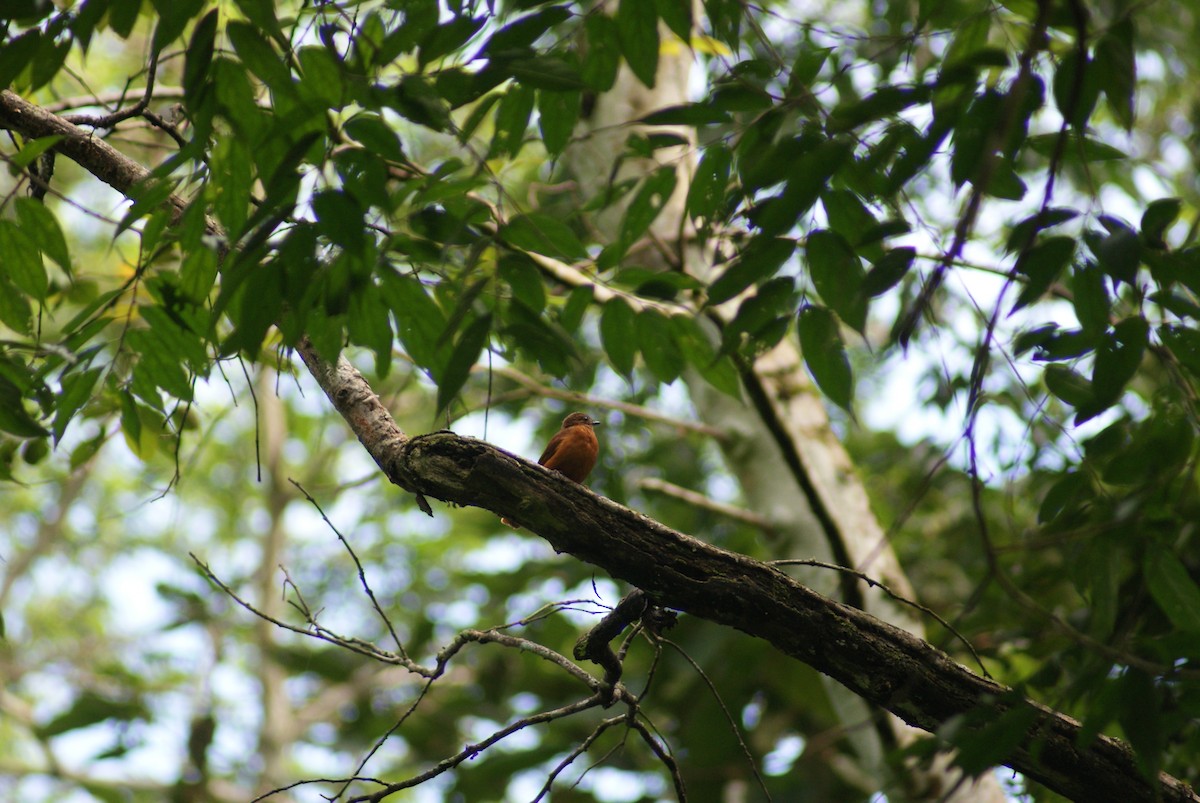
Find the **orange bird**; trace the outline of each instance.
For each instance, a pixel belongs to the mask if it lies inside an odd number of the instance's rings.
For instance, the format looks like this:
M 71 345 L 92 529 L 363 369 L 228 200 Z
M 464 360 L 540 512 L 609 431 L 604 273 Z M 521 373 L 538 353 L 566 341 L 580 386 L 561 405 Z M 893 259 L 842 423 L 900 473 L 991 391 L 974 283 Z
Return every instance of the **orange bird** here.
M 577 483 L 582 483 L 594 468 L 598 454 L 598 441 L 593 428 L 602 422 L 594 420 L 587 414 L 576 412 L 567 416 L 562 423 L 560 430 L 552 437 L 538 461 L 542 465 L 549 469 L 557 471 Z
M 582 483 L 593 469 L 597 460 L 599 444 L 593 427 L 602 422 L 594 420 L 587 414 L 576 412 L 568 415 L 563 421 L 560 429 L 549 441 L 538 462 L 547 468 L 558 472 L 576 483 Z M 508 520 L 501 518 L 502 523 L 515 528 L 519 526 Z

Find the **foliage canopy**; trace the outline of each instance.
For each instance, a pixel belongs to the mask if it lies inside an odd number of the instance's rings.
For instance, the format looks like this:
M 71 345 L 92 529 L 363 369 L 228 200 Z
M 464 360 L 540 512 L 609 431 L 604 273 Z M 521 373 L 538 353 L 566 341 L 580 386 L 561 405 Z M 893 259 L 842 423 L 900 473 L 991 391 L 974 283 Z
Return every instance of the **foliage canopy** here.
M 473 508 L 441 512 L 430 525 L 407 495 L 360 492 L 355 476 L 379 477 L 323 399 L 293 392 L 310 384 L 294 347 L 331 366 L 348 354 L 409 433 L 485 410 L 504 423 L 525 415 L 544 441 L 566 405 L 612 409 L 595 486 L 607 497 L 718 545 L 763 560 L 797 557 L 766 509 L 726 519 L 662 481 L 737 503 L 752 490 L 730 491 L 740 429 L 684 412 L 706 392 L 773 431 L 764 359 L 796 345 L 851 451 L 891 544 L 928 610 L 928 640 L 970 664 L 962 635 L 997 682 L 1082 722 L 1082 746 L 1104 733 L 1127 741 L 1147 789 L 1165 773 L 1200 784 L 1200 557 L 1196 538 L 1200 282 L 1195 151 L 1197 13 L 1168 4 L 1071 0 L 753 5 L 738 0 L 209 2 L 19 0 L 0 11 L 0 154 L 8 168 L 0 214 L 0 478 L 6 483 L 3 667 L 13 692 L 0 733 L 21 747 L 1 770 L 26 797 L 73 791 L 103 799 L 241 799 L 318 776 L 347 777 L 373 751 L 367 774 L 397 783 L 457 755 L 439 791 L 468 801 L 537 794 L 542 784 L 582 800 L 608 800 L 621 781 L 652 799 L 683 779 L 696 799 L 751 781 L 785 800 L 922 796 L 903 781 L 933 741 L 891 753 L 892 777 L 865 779 L 848 766 L 855 723 L 840 719 L 814 671 L 760 643 L 690 618 L 627 649 L 623 677 L 643 695 L 640 717 L 554 716 L 517 749 L 459 752 L 535 711 L 565 710 L 578 695 L 579 676 L 499 647 L 565 654 L 616 587 Z M 265 614 L 314 630 L 320 608 L 367 645 L 395 638 L 399 656 L 445 670 L 437 650 L 456 643 L 463 673 L 416 686 L 396 669 L 257 621 L 198 573 L 187 553 Z M 1038 749 L 1029 707 L 1000 718 L 946 716 L 937 734 L 971 775 Z M 292 479 L 330 510 L 373 597 L 365 608 L 356 570 L 327 532 L 294 523 Z M 141 571 L 158 579 L 149 622 L 129 617 L 114 582 Z M 595 740 L 598 766 L 575 787 L 557 776 Z M 685 91 L 667 104 L 637 105 L 671 82 Z M 253 683 L 263 692 L 262 711 L 239 712 Z M 62 744 L 90 753 L 87 761 L 61 763 Z M 166 763 L 152 743 L 165 737 L 177 747 Z M 461 632 L 493 633 L 471 652 Z M 1056 800 L 1054 789 L 1029 782 L 1034 799 Z M 277 600 L 281 561 L 291 610 Z

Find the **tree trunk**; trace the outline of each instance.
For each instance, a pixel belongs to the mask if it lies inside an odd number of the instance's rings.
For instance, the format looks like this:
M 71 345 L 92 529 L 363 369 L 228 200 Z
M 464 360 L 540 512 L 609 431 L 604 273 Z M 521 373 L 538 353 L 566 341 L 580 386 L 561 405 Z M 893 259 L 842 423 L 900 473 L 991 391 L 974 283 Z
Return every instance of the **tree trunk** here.
M 778 559 L 805 558 L 835 563 L 865 572 L 908 600 L 914 592 L 870 507 L 868 496 L 848 456 L 832 430 L 822 400 L 803 368 L 797 342 L 791 336 L 755 363 L 742 377 L 747 405 L 719 393 L 694 373 L 684 376 L 699 419 L 732 435 L 724 449 L 729 470 L 738 478 L 746 506 L 767 519 L 776 539 L 771 543 Z M 695 148 L 660 148 L 653 158 L 621 159 L 626 139 L 640 128 L 634 121 L 652 111 L 689 102 L 687 86 L 694 59 L 689 47 L 663 48 L 654 89 L 646 87 L 622 64 L 614 90 L 601 94 L 576 133 L 578 141 L 563 159 L 586 199 L 601 193 L 609 182 L 648 175 L 663 164 L 677 164 L 677 187 L 651 228 L 649 237 L 628 255 L 635 264 L 667 270 L 680 268 L 706 282 L 712 280 L 712 248 L 699 243 L 684 210 L 687 189 L 696 164 Z M 827 694 L 854 746 L 862 775 L 880 780 L 889 774 L 886 753 L 926 735 L 886 712 L 881 716 L 856 695 L 825 676 Z M 828 570 L 805 567 L 796 575 L 817 592 L 839 598 L 923 639 L 924 627 L 909 609 L 863 581 Z M 926 771 L 913 768 L 903 784 L 914 799 L 988 802 L 1006 799 L 991 774 L 958 787 L 962 775 L 942 761 L 938 768 Z M 610 242 L 616 237 L 624 206 L 619 204 L 598 215 L 592 222 Z M 669 128 L 669 132 L 693 140 L 691 129 Z M 719 312 L 731 315 L 740 299 L 735 299 Z M 875 728 L 854 727 L 874 720 Z M 663 42 L 673 37 L 663 28 Z

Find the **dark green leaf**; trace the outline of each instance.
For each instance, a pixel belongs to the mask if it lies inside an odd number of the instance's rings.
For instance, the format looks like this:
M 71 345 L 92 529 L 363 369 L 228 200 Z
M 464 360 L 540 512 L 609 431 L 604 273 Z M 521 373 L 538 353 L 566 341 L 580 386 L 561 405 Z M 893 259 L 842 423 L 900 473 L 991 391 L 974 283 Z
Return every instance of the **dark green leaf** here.
M 359 291 L 351 294 L 347 320 L 347 334 L 350 342 L 370 349 L 374 352 L 376 372 L 380 378 L 385 378 L 390 370 L 393 336 L 388 316 L 388 311 L 378 290 L 371 285 Z
M 63 139 L 63 135 L 49 135 L 25 142 L 17 153 L 10 158 L 10 163 L 20 168 L 25 168 L 32 164 L 43 154 Z
M 443 359 L 440 353 L 439 341 L 446 326 L 446 318 L 442 310 L 415 277 L 403 276 L 389 271 L 381 275 L 381 291 L 395 318 L 397 334 L 409 355 L 416 363 L 436 378 L 441 374 Z
M 496 129 L 489 155 L 494 156 L 502 156 L 506 154 L 516 157 L 524 144 L 525 135 L 535 102 L 536 95 L 534 89 L 517 84 L 510 87 L 501 100 L 497 108 L 495 125 Z
M 1108 237 L 1090 231 L 1084 238 L 1105 273 L 1127 283 L 1133 283 L 1141 258 L 1141 242 L 1136 232 L 1123 225 L 1112 225 Z
M 655 309 L 644 309 L 636 315 L 636 331 L 638 345 L 648 369 L 661 383 L 672 383 L 684 369 L 684 355 L 676 340 L 674 330 L 668 317 Z
M 571 262 L 587 258 L 586 249 L 570 227 L 559 219 L 543 213 L 531 213 L 514 217 L 499 230 L 499 238 L 513 247 L 546 255 L 555 259 Z
M 1141 234 L 1146 244 L 1152 247 L 1162 248 L 1167 247 L 1164 238 L 1166 232 L 1179 216 L 1182 208 L 1182 201 L 1178 198 L 1164 198 L 1152 202 L 1148 205 L 1141 219 Z
M 59 442 L 68 424 L 75 414 L 91 397 L 92 390 L 103 371 L 100 367 L 83 371 L 66 373 L 61 382 L 62 390 L 58 398 L 52 430 L 55 443 Z
M 24 231 L 9 220 L 0 220 L 0 275 L 5 276 L 18 288 L 27 295 L 39 301 L 44 301 L 48 290 L 48 279 L 41 254 L 34 240 Z
M 1072 297 L 1076 316 L 1085 332 L 1097 334 L 1106 330 L 1109 325 L 1111 310 L 1111 300 L 1107 292 L 1105 275 L 1090 262 L 1083 265 L 1077 266 L 1071 280 Z
M 627 379 L 631 378 L 637 351 L 637 335 L 635 329 L 635 316 L 631 307 L 623 299 L 615 298 L 606 303 L 601 317 L 600 330 L 602 344 L 609 361 L 617 372 Z
M 1109 109 L 1120 124 L 1128 131 L 1132 130 L 1135 115 L 1134 96 L 1136 81 L 1136 61 L 1134 51 L 1134 26 L 1132 14 L 1127 11 L 1118 21 L 1110 25 L 1095 47 L 1094 67 L 1100 89 L 1104 92 Z
M 889 290 L 901 281 L 910 269 L 915 256 L 915 248 L 905 246 L 890 250 L 872 266 L 863 279 L 862 286 L 862 292 L 869 297 L 876 297 Z
M 347 94 L 340 61 L 331 54 L 329 50 L 321 46 L 307 46 L 299 49 L 297 56 L 300 64 L 301 76 L 299 88 L 306 98 L 312 99 L 331 109 L 340 109 L 346 104 Z
M 541 313 L 545 306 L 546 301 L 545 292 L 540 273 L 531 261 L 522 255 L 506 254 L 500 261 L 500 277 L 510 288 L 514 298 L 522 303 L 533 313 Z
M 460 48 L 480 30 L 487 20 L 486 15 L 473 18 L 465 16 L 457 16 L 438 26 L 421 39 L 418 61 L 419 69 L 423 70 L 431 62 Z
M 1020 252 L 1032 245 L 1038 233 L 1043 230 L 1073 219 L 1080 214 L 1076 210 L 1065 208 L 1050 208 L 1026 218 L 1013 227 L 1006 244 L 1006 249 L 1008 253 Z
M 18 332 L 25 334 L 30 334 L 32 330 L 32 310 L 27 297 L 12 284 L 5 276 L 0 268 L 0 323 Z
M 601 13 L 587 14 L 584 25 L 587 46 L 585 50 L 581 72 L 584 81 L 593 91 L 602 92 L 610 90 L 614 86 L 620 63 L 621 47 L 617 22 L 607 14 Z
M 549 154 L 556 156 L 564 150 L 570 141 L 571 136 L 578 121 L 581 107 L 581 93 L 577 91 L 561 91 L 539 90 L 538 95 L 539 124 L 544 146 Z
M 44 253 L 60 266 L 69 276 L 71 272 L 71 262 L 65 238 L 56 218 L 42 203 L 30 198 L 16 198 L 15 205 L 18 219 L 22 229 Z
M 714 125 L 726 123 L 730 118 L 727 112 L 716 108 L 707 103 L 692 103 L 684 105 L 671 106 L 660 109 L 642 117 L 640 121 L 647 125 L 680 125 L 697 127 L 707 125 Z
M 859 258 L 843 237 L 831 231 L 819 229 L 810 233 L 806 245 L 806 255 L 813 284 L 827 305 L 832 308 L 847 325 L 861 333 L 866 324 L 867 298 L 863 290 L 864 272 Z
M 655 5 L 659 16 L 671 31 L 686 44 L 690 44 L 692 39 L 693 15 L 693 5 L 692 0 L 656 0 Z
M 1059 365 L 1049 365 L 1045 370 L 1044 376 L 1047 387 L 1052 394 L 1067 404 L 1078 409 L 1091 406 L 1094 402 L 1094 396 L 1091 382 L 1077 372 L 1067 366 Z
M 1143 572 L 1152 597 L 1176 628 L 1200 635 L 1200 588 L 1190 576 L 1187 569 L 1173 552 L 1156 544 L 1150 544 L 1143 563 Z
M 659 168 L 647 177 L 626 209 L 622 222 L 618 242 L 621 252 L 627 251 L 647 230 L 670 198 L 675 188 L 677 178 L 676 167 L 670 164 Z
M 578 91 L 589 88 L 580 72 L 573 63 L 557 56 L 533 56 L 535 57 L 509 59 L 497 64 L 495 68 L 499 74 L 506 74 L 514 78 L 521 84 L 528 88 L 553 91 Z
M 1053 92 L 1059 112 L 1077 130 L 1083 130 L 1091 116 L 1098 98 L 1100 89 L 1098 71 L 1090 61 L 1086 54 L 1081 62 L 1078 51 L 1072 49 L 1060 62 L 1053 78 Z
M 1092 384 L 1095 397 L 1100 404 L 1108 405 L 1116 402 L 1124 388 L 1140 366 L 1147 344 L 1149 327 L 1145 319 L 1140 317 L 1131 317 L 1123 320 L 1116 325 L 1111 336 L 1103 339 L 1096 351 Z
M 648 88 L 653 88 L 655 84 L 660 48 L 657 14 L 653 3 L 646 0 L 621 0 L 616 15 L 617 32 L 622 54 L 636 77 Z
M 21 438 L 41 438 L 51 434 L 43 427 L 26 410 L 23 399 L 25 395 L 20 387 L 15 384 L 4 374 L 0 374 L 0 430 Z M 7 367 L 11 370 L 17 370 L 16 364 L 9 363 Z M 24 371 L 24 366 L 20 366 L 20 370 Z
M 797 326 L 802 353 L 806 365 L 820 389 L 838 406 L 849 412 L 853 398 L 853 376 L 840 333 L 837 319 L 829 310 L 822 307 L 807 305 L 800 310 Z
M 688 190 L 686 205 L 688 215 L 693 219 L 702 219 L 707 223 L 712 223 L 726 201 L 726 192 L 729 182 L 732 155 L 726 144 L 718 142 L 706 148 L 695 175 Z
M 1017 261 L 1016 270 L 1027 279 L 1013 307 L 1013 311 L 1019 310 L 1042 297 L 1071 262 L 1075 252 L 1075 239 L 1063 236 L 1053 236 L 1044 238 L 1021 254 Z
M 149 712 L 140 701 L 117 699 L 103 696 L 91 690 L 84 690 L 68 709 L 36 729 L 40 737 L 49 738 L 63 733 L 88 727 L 110 719 L 125 722 L 149 718 Z
M 909 87 L 886 86 L 864 99 L 837 107 L 831 112 L 827 128 L 830 133 L 848 131 L 863 125 L 895 114 L 913 105 L 927 102 L 931 96 L 931 89 L 925 86 Z
M 715 349 L 711 338 L 706 332 L 707 321 L 686 315 L 674 315 L 669 318 L 676 335 L 676 341 L 679 345 L 687 362 L 711 385 L 719 391 L 735 399 L 741 399 L 741 379 L 733 362 L 728 356 L 720 356 Z
M 562 6 L 555 6 L 524 16 L 504 26 L 492 36 L 479 52 L 480 57 L 494 58 L 507 52 L 525 49 L 533 45 L 537 39 L 553 27 L 560 24 L 569 18 L 571 14 L 569 8 Z
M 259 33 L 258 29 L 247 23 L 232 19 L 226 26 L 226 33 L 242 63 L 257 77 L 273 90 L 278 92 L 291 89 L 292 79 L 286 63 L 274 49 L 270 42 Z
M 395 130 L 376 114 L 360 113 L 344 123 L 344 130 L 352 138 L 385 159 L 395 162 L 404 162 L 406 158 Z
M 491 328 L 491 315 L 485 315 L 475 320 L 464 330 L 456 343 L 438 383 L 437 404 L 437 416 L 446 410 L 465 384 L 473 367 L 487 344 Z
M 852 154 L 853 144 L 845 139 L 835 139 L 821 143 L 795 160 L 793 167 L 788 173 L 786 185 L 783 192 L 758 204 L 747 216 L 765 234 L 781 234 L 791 229 L 800 217 L 812 207 L 831 178 L 842 166 Z
M 1168 325 L 1159 328 L 1158 333 L 1163 342 L 1171 351 L 1184 367 L 1188 369 L 1195 377 L 1200 378 L 1200 333 L 1191 328 L 1177 325 Z
M 1062 155 L 1070 161 L 1089 162 L 1114 161 L 1128 159 L 1127 154 L 1119 149 L 1098 140 L 1072 132 L 1062 136 L 1066 136 L 1066 144 Z M 1057 150 L 1060 134 L 1040 134 L 1029 137 L 1027 145 L 1038 154 L 1049 157 Z
M 753 238 L 741 252 L 736 261 L 723 272 L 709 288 L 707 304 L 712 305 L 720 304 L 738 295 L 752 284 L 771 276 L 791 257 L 795 249 L 795 241 L 788 238 L 769 237 L 760 235 Z
M 573 288 L 559 314 L 559 322 L 565 331 L 572 334 L 576 332 L 593 300 L 594 292 L 592 285 L 588 284 Z

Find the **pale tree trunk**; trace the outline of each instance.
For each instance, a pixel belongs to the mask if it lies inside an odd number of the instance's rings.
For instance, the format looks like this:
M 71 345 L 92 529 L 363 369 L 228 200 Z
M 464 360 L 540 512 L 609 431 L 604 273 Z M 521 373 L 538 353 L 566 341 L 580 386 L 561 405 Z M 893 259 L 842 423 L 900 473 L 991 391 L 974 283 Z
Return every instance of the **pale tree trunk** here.
M 264 369 L 258 375 L 257 394 L 262 468 L 269 525 L 261 540 L 261 553 L 256 575 L 258 609 L 263 615 L 255 619 L 256 644 L 260 652 L 257 674 L 261 689 L 261 722 L 259 732 L 258 756 L 261 761 L 259 793 L 284 786 L 290 779 L 288 768 L 288 752 L 297 734 L 297 724 L 285 688 L 286 670 L 278 664 L 272 652 L 279 630 L 267 617 L 286 618 L 285 604 L 280 583 L 280 571 L 286 539 L 284 513 L 291 498 L 282 452 L 286 437 L 286 411 L 277 394 L 273 372 Z M 277 795 L 271 799 L 292 800 L 288 795 Z
M 916 596 L 869 504 L 868 496 L 845 450 L 833 432 L 823 402 L 806 374 L 793 334 L 758 360 L 745 378 L 747 403 L 739 403 L 716 391 L 697 375 L 684 375 L 698 418 L 731 434 L 724 451 L 729 470 L 738 478 L 746 506 L 769 521 L 777 559 L 806 558 L 846 565 L 879 580 L 900 596 L 910 600 Z M 711 280 L 712 254 L 695 240 L 683 204 L 696 161 L 694 148 L 659 149 L 653 159 L 627 159 L 613 172 L 613 166 L 624 150 L 624 141 L 638 128 L 630 122 L 660 108 L 688 103 L 687 87 L 694 54 L 675 39 L 679 47 L 662 49 L 655 89 L 646 89 L 623 64 L 614 89 L 597 97 L 594 107 L 576 132 L 578 140 L 563 159 L 586 199 L 600 193 L 608 182 L 647 175 L 663 164 L 676 163 L 679 175 L 675 192 L 656 220 L 647 241 L 630 253 L 632 264 L 667 269 L 672 254 L 684 270 L 706 281 Z M 842 773 L 851 783 L 856 775 L 882 785 L 890 773 L 885 757 L 888 751 L 926 735 L 889 714 L 876 711 L 836 682 L 825 678 L 825 688 L 855 750 L 855 766 Z M 924 638 L 924 627 L 909 608 L 850 576 L 814 568 L 797 571 L 797 576 L 816 591 L 849 601 L 878 617 Z M 913 769 L 901 784 L 911 798 L 975 803 L 1006 800 L 996 779 L 989 773 L 973 783 L 961 783 L 960 774 L 942 761 L 931 771 Z M 591 221 L 603 237 L 614 240 L 624 206 L 607 210 Z M 690 138 L 690 130 L 672 128 L 671 132 Z M 664 43 L 674 37 L 663 28 Z

